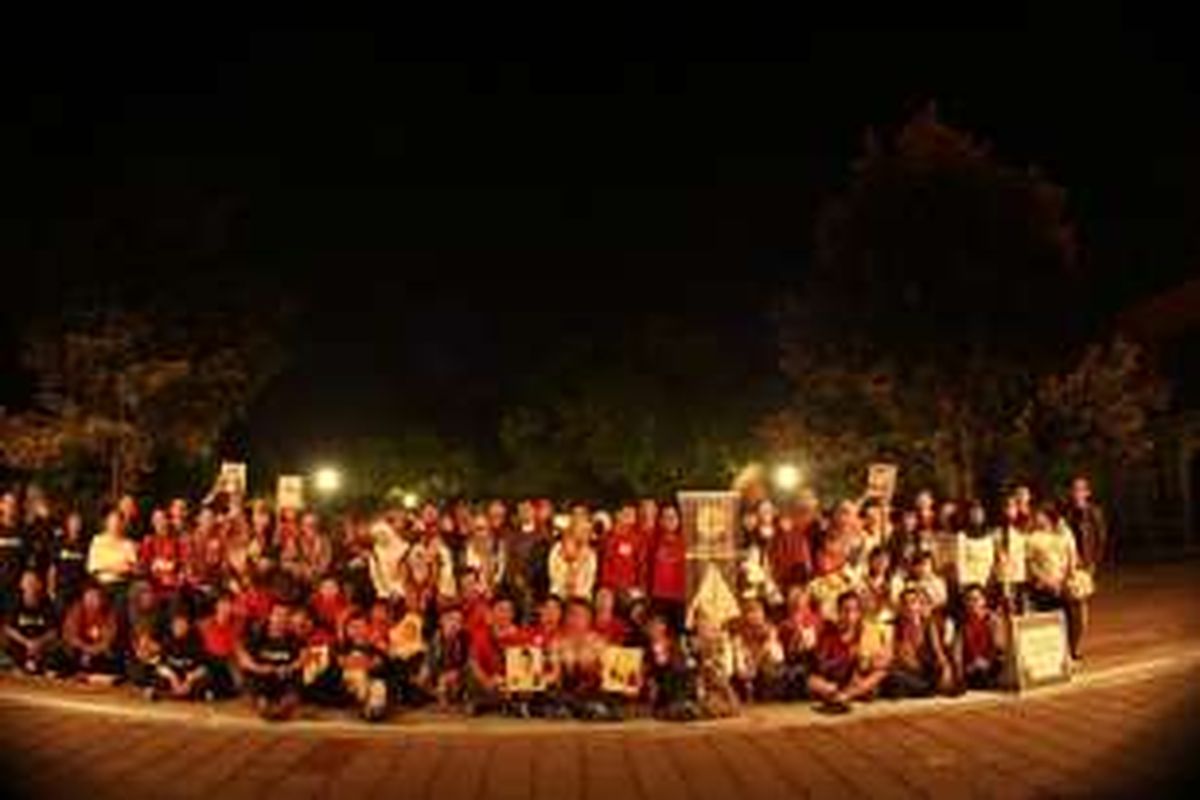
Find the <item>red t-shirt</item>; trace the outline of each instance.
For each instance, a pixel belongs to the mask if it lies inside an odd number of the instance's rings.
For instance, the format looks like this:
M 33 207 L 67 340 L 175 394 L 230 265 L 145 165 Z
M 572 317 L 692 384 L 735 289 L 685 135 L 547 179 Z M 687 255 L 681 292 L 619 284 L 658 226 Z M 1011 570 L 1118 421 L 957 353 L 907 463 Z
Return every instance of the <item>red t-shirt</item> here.
M 981 661 L 985 662 L 990 665 L 996 657 L 996 649 L 990 619 L 988 615 L 981 616 L 967 615 L 963 623 L 963 661 L 966 666 L 971 666 Z
M 605 639 L 609 644 L 618 645 L 622 645 L 626 639 L 628 632 L 628 627 L 622 620 L 614 616 L 607 620 L 596 620 L 593 625 L 593 629 Z
M 652 594 L 655 598 L 678 601 L 684 600 L 686 596 L 686 542 L 681 531 L 662 532 L 654 549 L 651 584 Z
M 215 618 L 210 617 L 199 623 L 201 639 L 205 652 L 218 658 L 230 658 L 234 653 L 239 636 L 239 628 L 232 620 L 224 624 L 218 623 Z
M 618 592 L 644 588 L 646 547 L 645 540 L 636 526 L 617 526 L 605 540 L 603 548 L 600 573 L 600 586 L 612 589 Z
M 263 587 L 251 587 L 238 595 L 236 601 L 236 610 L 239 617 L 245 620 L 260 622 L 265 621 L 276 601 L 273 593 Z
M 348 601 L 341 595 L 336 595 L 331 598 L 316 592 L 313 596 L 310 604 L 313 615 L 318 625 L 334 631 L 339 630 L 342 621 L 349 606 Z
M 525 630 L 515 625 L 503 631 L 496 631 L 495 627 L 478 625 L 470 631 L 470 657 L 485 675 L 493 677 L 503 674 L 504 668 L 504 648 L 525 646 L 530 643 L 530 638 Z
M 142 540 L 139 547 L 139 562 L 150 574 L 155 587 L 172 588 L 178 585 L 181 560 L 181 549 L 176 539 L 171 536 L 152 535 Z
M 857 668 L 858 648 L 856 639 L 846 641 L 839 626 L 834 621 L 826 621 L 819 632 L 815 650 L 816 671 L 821 676 L 839 685 L 846 685 L 852 678 Z

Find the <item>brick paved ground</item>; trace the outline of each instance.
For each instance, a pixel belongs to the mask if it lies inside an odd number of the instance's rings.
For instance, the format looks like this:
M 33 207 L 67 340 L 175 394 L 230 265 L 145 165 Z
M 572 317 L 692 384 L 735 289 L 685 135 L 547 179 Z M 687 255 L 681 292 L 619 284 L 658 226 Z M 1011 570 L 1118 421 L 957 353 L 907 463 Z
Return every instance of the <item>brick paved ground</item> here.
M 1200 615 L 1195 614 L 1200 564 L 1135 570 L 1108 584 L 1108 597 L 1098 603 L 1093 655 L 1076 685 L 1021 697 L 970 697 L 963 701 L 878 704 L 844 718 L 815 717 L 805 706 L 769 709 L 735 722 L 697 725 L 553 726 L 511 721 L 446 726 L 405 720 L 379 729 L 333 723 L 270 727 L 223 712 L 169 720 L 138 718 L 143 707 L 127 701 L 120 711 L 68 710 L 15 697 L 11 681 L 0 686 L 0 757 L 13 795 L 35 797 L 383 797 L 596 799 L 766 797 L 1047 797 L 1098 794 L 1156 796 L 1175 778 L 1200 706 L 1194 686 L 1200 670 Z M 38 688 L 36 697 L 62 698 L 62 690 Z M 1148 627 L 1165 610 L 1169 622 Z

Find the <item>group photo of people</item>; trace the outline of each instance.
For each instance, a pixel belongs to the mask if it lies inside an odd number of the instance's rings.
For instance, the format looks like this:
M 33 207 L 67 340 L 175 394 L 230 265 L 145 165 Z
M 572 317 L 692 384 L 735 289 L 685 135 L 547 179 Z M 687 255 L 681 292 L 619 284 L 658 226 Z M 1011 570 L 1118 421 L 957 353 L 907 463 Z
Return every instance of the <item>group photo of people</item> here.
M 824 503 L 811 489 L 741 502 L 727 608 L 693 601 L 688 537 L 680 507 L 665 498 L 641 498 L 602 508 L 541 498 L 404 502 L 360 511 L 285 507 L 227 492 L 155 502 L 127 495 L 106 509 L 81 508 L 30 485 L 0 495 L 0 594 L 6 671 L 35 680 L 82 682 L 140 694 L 149 702 L 249 703 L 266 720 L 286 720 L 320 707 L 378 722 L 419 708 L 448 714 L 610 720 L 646 717 L 681 721 L 732 716 L 751 703 L 807 703 L 823 713 L 847 713 L 857 703 L 1003 689 L 1011 618 L 1045 610 L 1064 614 L 1071 659 L 1084 657 L 1090 596 L 1108 545 L 1105 519 L 1086 477 L 1076 477 L 1056 497 L 1016 484 L 994 499 L 942 499 L 929 492 Z

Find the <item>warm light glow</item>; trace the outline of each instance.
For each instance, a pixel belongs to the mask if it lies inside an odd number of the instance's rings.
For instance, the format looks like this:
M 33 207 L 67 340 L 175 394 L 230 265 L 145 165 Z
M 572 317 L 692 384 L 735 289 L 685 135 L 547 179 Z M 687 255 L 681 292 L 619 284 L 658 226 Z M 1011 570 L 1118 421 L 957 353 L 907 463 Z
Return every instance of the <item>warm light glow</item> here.
M 402 497 L 402 503 L 405 508 L 411 510 L 416 508 L 419 502 L 419 498 L 417 494 L 413 492 L 405 492 Z
M 571 518 L 569 514 L 558 514 L 553 517 L 553 525 L 555 529 L 562 531 L 566 530 L 569 527 Z
M 336 492 L 341 488 L 342 482 L 342 476 L 339 470 L 331 467 L 322 467 L 314 472 L 314 485 L 316 490 L 324 494 L 332 494 Z
M 785 492 L 790 492 L 796 489 L 800 483 L 801 475 L 799 468 L 793 464 L 781 464 L 775 468 L 773 476 L 773 482 L 778 489 Z

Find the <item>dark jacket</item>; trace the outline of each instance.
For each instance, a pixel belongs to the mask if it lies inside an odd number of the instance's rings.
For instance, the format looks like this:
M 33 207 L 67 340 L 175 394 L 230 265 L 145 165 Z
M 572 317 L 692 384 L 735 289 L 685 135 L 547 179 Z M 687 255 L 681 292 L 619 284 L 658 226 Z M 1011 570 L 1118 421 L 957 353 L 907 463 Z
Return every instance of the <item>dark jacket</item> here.
M 1108 534 L 1106 522 L 1101 508 L 1096 503 L 1090 503 L 1083 509 L 1070 502 L 1064 510 L 1063 515 L 1075 538 L 1076 545 L 1082 566 L 1091 568 L 1103 563 L 1107 554 Z

